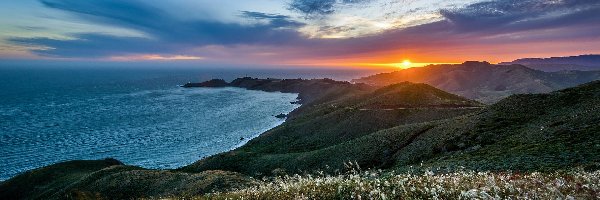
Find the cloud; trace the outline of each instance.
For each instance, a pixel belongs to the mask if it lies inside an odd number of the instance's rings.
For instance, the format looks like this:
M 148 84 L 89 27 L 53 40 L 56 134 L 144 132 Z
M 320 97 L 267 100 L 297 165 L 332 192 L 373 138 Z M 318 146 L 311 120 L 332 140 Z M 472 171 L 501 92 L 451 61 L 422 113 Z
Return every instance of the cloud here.
M 432 57 L 438 56 L 455 57 L 459 55 L 463 57 L 469 57 L 487 52 L 510 54 L 517 52 L 525 54 L 535 51 L 560 52 L 562 47 L 573 47 L 568 44 L 595 43 L 600 40 L 600 1 L 594 0 L 563 0 L 559 1 L 535 0 L 526 1 L 516 0 L 499 0 L 477 3 L 461 8 L 441 10 L 443 20 L 406 28 L 385 31 L 379 34 L 344 39 L 326 40 L 321 40 L 319 47 L 311 47 L 310 56 L 341 58 L 355 58 L 372 54 L 384 55 L 388 54 L 409 53 L 425 55 Z M 555 43 L 554 49 L 540 49 L 530 44 L 544 43 L 545 47 L 551 46 L 546 43 Z M 596 52 L 600 52 L 600 48 L 596 48 Z
M 569 26 L 585 24 L 597 24 L 600 17 L 600 1 L 594 0 L 557 0 L 553 1 L 543 0 L 530 0 L 526 1 L 518 0 L 497 0 L 472 4 L 464 8 L 452 10 L 443 10 L 440 12 L 446 20 L 454 25 L 455 30 L 463 32 L 467 32 L 486 31 L 494 33 L 505 32 L 512 32 L 526 30 Z
M 258 20 L 267 20 L 270 25 L 275 28 L 295 28 L 300 27 L 305 25 L 304 23 L 296 22 L 298 21 L 291 20 L 289 16 L 273 14 L 264 13 L 260 12 L 244 11 L 242 11 L 242 17 L 255 19 Z
M 201 60 L 205 58 L 197 56 L 177 55 L 163 55 L 153 54 L 149 54 L 147 55 L 136 55 L 122 56 L 118 56 L 110 57 L 110 60 L 119 61 L 138 61 L 151 60 L 166 61 L 187 60 Z
M 144 33 L 147 37 L 123 37 L 93 33 L 72 35 L 75 40 L 60 40 L 45 38 L 14 38 L 10 40 L 14 43 L 49 47 L 44 49 L 34 50 L 34 53 L 45 56 L 68 57 L 105 57 L 147 55 L 182 55 L 211 58 L 211 54 L 230 59 L 238 55 L 275 55 L 273 59 L 356 59 L 367 58 L 372 55 L 394 57 L 389 55 L 408 53 L 426 55 L 430 57 L 467 58 L 485 53 L 494 56 L 537 51 L 562 51 L 561 47 L 568 48 L 567 43 L 578 44 L 596 44 L 592 41 L 600 41 L 600 0 L 531 0 L 527 1 L 515 0 L 496 0 L 472 4 L 465 7 L 440 10 L 442 20 L 415 26 L 384 31 L 380 33 L 347 38 L 309 38 L 297 32 L 304 24 L 284 15 L 247 11 L 241 11 L 239 15 L 253 22 L 249 24 L 229 23 L 207 20 L 182 19 L 140 1 L 101 0 L 97 1 L 55 0 L 40 0 L 43 4 L 50 8 L 62 10 L 73 14 L 79 18 L 91 22 L 131 29 Z M 337 5 L 364 3 L 370 0 L 293 0 L 290 4 L 290 8 L 305 14 L 327 14 L 334 12 Z M 324 27 L 334 33 L 350 29 L 354 27 Z M 541 50 L 534 43 L 555 43 L 554 47 Z
M 156 40 L 146 38 L 134 37 L 120 37 L 108 35 L 96 34 L 77 34 L 73 40 L 62 40 L 47 38 L 14 38 L 10 40 L 14 43 L 30 46 L 45 46 L 49 48 L 34 50 L 32 51 L 40 56 L 55 57 L 80 58 L 97 58 L 106 57 L 114 55 L 119 55 L 137 53 L 168 53 L 174 51 L 178 51 L 174 44 L 161 42 Z
M 351 4 L 364 3 L 372 0 L 292 0 L 289 4 L 289 9 L 293 11 L 299 12 L 308 15 L 325 15 L 334 13 L 336 4 Z
M 124 37 L 92 33 L 72 35 L 76 40 L 61 40 L 46 38 L 13 38 L 9 40 L 14 43 L 50 47 L 46 50 L 40 50 L 34 52 L 46 56 L 71 57 L 104 57 L 122 53 L 141 54 L 163 53 L 171 51 L 180 52 L 189 49 L 209 45 L 273 45 L 293 42 L 301 39 L 300 33 L 291 29 L 304 25 L 292 20 L 287 16 L 253 12 L 241 12 L 244 17 L 266 21 L 266 23 L 247 24 L 229 23 L 224 23 L 216 21 L 180 19 L 168 13 L 139 1 L 104 0 L 94 1 L 62 0 L 40 0 L 42 4 L 50 8 L 57 9 L 69 12 L 79 18 L 90 22 L 136 30 L 144 33 L 148 38 Z

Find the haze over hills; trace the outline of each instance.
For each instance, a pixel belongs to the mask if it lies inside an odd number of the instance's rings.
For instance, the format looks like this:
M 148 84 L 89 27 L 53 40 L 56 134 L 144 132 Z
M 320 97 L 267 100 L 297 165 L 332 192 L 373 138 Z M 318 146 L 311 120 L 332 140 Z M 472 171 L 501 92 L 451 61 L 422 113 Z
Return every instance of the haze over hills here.
M 562 57 L 538 58 L 524 58 L 515 60 L 511 62 L 506 62 L 500 63 L 501 65 L 520 64 L 528 67 L 534 69 L 542 71 L 553 72 L 567 70 L 594 71 L 600 70 L 600 55 L 585 55 Z
M 571 71 L 547 72 L 536 70 L 520 65 L 496 65 L 485 62 L 478 62 L 471 61 L 460 64 L 431 65 L 419 68 L 411 68 L 389 73 L 383 73 L 353 80 L 353 82 L 360 83 L 365 83 L 370 85 L 381 86 L 407 81 L 419 83 L 426 83 L 443 90 L 485 103 L 493 103 L 512 94 L 535 93 L 545 93 L 574 86 L 591 81 L 600 79 L 600 71 Z

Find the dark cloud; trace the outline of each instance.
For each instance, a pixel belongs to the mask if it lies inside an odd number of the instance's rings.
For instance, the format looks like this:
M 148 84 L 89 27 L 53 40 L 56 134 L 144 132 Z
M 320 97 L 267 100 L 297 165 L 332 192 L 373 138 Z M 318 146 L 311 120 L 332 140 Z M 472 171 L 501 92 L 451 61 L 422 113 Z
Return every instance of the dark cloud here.
M 351 4 L 364 3 L 372 0 L 292 0 L 289 4 L 289 9 L 295 11 L 308 15 L 320 15 L 333 14 L 336 4 Z
M 46 50 L 36 51 L 36 53 L 48 56 L 73 57 L 101 57 L 113 55 L 120 53 L 159 53 L 169 51 L 182 51 L 186 49 L 210 45 L 271 45 L 291 43 L 301 39 L 300 33 L 289 28 L 296 28 L 303 25 L 285 16 L 254 12 L 243 12 L 243 16 L 255 19 L 266 20 L 268 23 L 259 23 L 252 25 L 245 25 L 234 23 L 226 23 L 204 20 L 183 20 L 175 17 L 161 10 L 138 1 L 105 0 L 93 1 L 65 0 L 40 0 L 42 4 L 48 7 L 74 13 L 78 17 L 87 21 L 137 30 L 147 34 L 149 38 L 122 37 L 109 35 L 102 35 L 94 33 L 73 35 L 76 40 L 60 40 L 45 38 L 14 38 L 10 40 L 16 43 L 50 47 Z
M 176 44 L 164 43 L 159 41 L 136 37 L 119 37 L 97 34 L 79 34 L 73 36 L 77 38 L 76 40 L 59 40 L 47 38 L 15 38 L 10 41 L 15 43 L 28 46 L 33 45 L 37 46 L 42 45 L 52 49 L 33 50 L 33 52 L 39 55 L 50 57 L 67 57 L 88 58 L 92 58 L 119 55 L 124 55 L 134 53 L 157 53 L 176 54 L 176 52 L 183 50 L 176 47 Z
M 289 7 L 291 11 L 292 10 L 300 12 L 306 14 L 329 14 L 333 13 L 333 7 L 336 1 L 337 0 L 294 0 L 290 3 Z
M 537 0 L 497 0 L 472 4 L 464 8 L 452 10 L 442 10 L 441 13 L 447 21 L 454 25 L 455 30 L 462 32 L 479 31 L 486 31 L 495 33 L 500 32 L 510 32 L 535 29 L 579 25 L 585 23 L 590 23 L 597 24 L 600 16 L 600 1 L 596 0 L 565 0 L 559 1 Z
M 274 27 L 283 27 L 292 28 L 299 27 L 305 25 L 304 23 L 301 23 L 293 20 L 288 16 L 283 15 L 271 14 L 259 12 L 246 11 L 242 11 L 242 16 L 247 18 L 251 18 L 259 20 L 268 20 L 270 24 Z

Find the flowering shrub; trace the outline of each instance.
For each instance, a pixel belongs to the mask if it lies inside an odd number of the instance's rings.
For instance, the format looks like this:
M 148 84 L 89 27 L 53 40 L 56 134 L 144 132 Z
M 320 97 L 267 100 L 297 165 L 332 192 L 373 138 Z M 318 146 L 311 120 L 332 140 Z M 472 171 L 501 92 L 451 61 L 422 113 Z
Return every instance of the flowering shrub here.
M 434 174 L 431 170 L 421 174 L 402 173 L 374 171 L 358 172 L 342 175 L 332 176 L 323 174 L 302 176 L 298 175 L 280 177 L 265 181 L 254 187 L 231 191 L 226 193 L 214 193 L 201 197 L 209 199 L 523 199 L 600 199 L 600 171 L 588 172 L 581 170 L 566 172 L 544 173 L 480 172 L 466 171 Z

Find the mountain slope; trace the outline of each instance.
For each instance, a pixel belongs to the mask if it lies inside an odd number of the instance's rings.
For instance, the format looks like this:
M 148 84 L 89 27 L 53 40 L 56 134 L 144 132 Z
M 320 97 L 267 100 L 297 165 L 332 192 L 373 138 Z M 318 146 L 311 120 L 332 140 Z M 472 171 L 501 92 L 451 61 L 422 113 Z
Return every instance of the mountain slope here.
M 275 173 L 276 171 L 321 170 L 330 171 L 343 170 L 344 162 L 353 161 L 365 168 L 394 168 L 408 171 L 411 165 L 418 165 L 455 170 L 461 167 L 478 170 L 525 170 L 550 171 L 581 166 L 594 168 L 599 166 L 600 155 L 595 152 L 600 152 L 600 92 L 600 80 L 588 84 L 547 94 L 514 95 L 482 110 L 474 112 L 466 112 L 459 116 L 436 120 L 416 120 L 388 128 L 382 127 L 378 130 L 362 130 L 354 137 L 348 138 L 340 137 L 343 130 L 355 130 L 357 126 L 338 121 L 324 121 L 331 116 L 326 114 L 313 121 L 299 123 L 291 122 L 268 132 L 242 148 L 205 159 L 183 169 L 187 170 L 226 169 L 254 175 Z M 302 129 L 316 126 L 316 131 L 324 127 L 321 123 L 334 127 L 328 132 L 320 133 Z M 351 122 L 371 126 L 373 122 L 363 118 Z M 328 145 L 310 146 L 322 142 Z M 368 98 L 369 94 L 358 98 Z M 328 133 L 337 137 L 327 137 Z M 341 122 L 344 126 L 335 126 Z
M 105 159 L 105 160 L 71 161 L 56 164 L 26 172 L 8 180 L 0 183 L 0 199 L 135 199 L 153 197 L 164 197 L 169 196 L 190 197 L 209 192 L 217 191 L 227 188 L 235 188 L 253 184 L 254 180 L 236 173 L 219 171 L 207 171 L 199 173 L 184 173 L 165 170 L 149 170 L 138 167 L 125 165 L 115 159 Z
M 443 90 L 485 103 L 493 103 L 512 94 L 537 93 L 545 93 L 578 85 L 587 82 L 600 79 L 600 71 L 588 72 L 575 71 L 563 72 L 554 72 L 550 73 L 531 69 L 521 65 L 493 65 L 486 62 L 464 62 L 466 63 L 455 65 L 431 65 L 419 68 L 412 68 L 389 73 L 384 73 L 353 80 L 354 82 L 382 86 L 407 81 L 421 83 L 426 83 Z
M 230 170 L 252 175 L 257 174 L 270 174 L 276 167 L 292 172 L 328 167 L 332 170 L 343 169 L 343 163 L 340 159 L 348 158 L 333 153 L 337 145 L 349 143 L 376 131 L 404 124 L 411 124 L 443 119 L 459 116 L 479 110 L 482 104 L 440 90 L 425 84 L 417 84 L 405 82 L 381 88 L 370 93 L 348 97 L 307 108 L 302 115 L 296 117 L 250 141 L 244 146 L 235 150 L 213 156 L 183 168 L 184 171 L 190 171 L 194 172 L 212 169 Z M 364 160 L 361 164 L 365 166 L 379 166 L 384 162 Z M 358 149 L 345 151 L 355 153 Z
M 543 71 L 552 72 L 567 70 L 594 71 L 600 70 L 600 55 L 582 55 L 578 56 L 561 57 L 541 58 L 524 58 L 515 60 L 511 62 L 505 62 L 499 64 L 505 65 L 518 64 L 526 66 L 530 68 Z
M 585 166 L 597 169 L 600 165 L 600 131 L 600 80 L 583 85 L 547 94 L 514 95 L 495 104 L 469 119 L 474 125 L 473 129 L 468 130 L 436 147 L 441 152 L 442 149 L 455 149 L 444 153 L 439 153 L 435 158 L 428 161 L 431 166 L 441 167 L 456 166 L 465 166 L 471 168 L 501 170 L 511 169 L 518 170 L 549 170 L 562 169 L 577 166 Z M 448 125 L 445 129 L 453 126 Z

